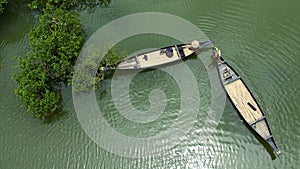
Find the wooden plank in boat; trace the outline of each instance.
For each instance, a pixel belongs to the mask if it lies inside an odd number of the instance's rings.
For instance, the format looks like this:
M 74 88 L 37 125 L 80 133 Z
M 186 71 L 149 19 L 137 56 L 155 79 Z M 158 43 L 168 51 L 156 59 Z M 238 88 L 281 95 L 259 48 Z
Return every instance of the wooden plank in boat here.
M 225 86 L 225 90 L 226 89 L 229 96 L 240 113 L 249 124 L 259 135 L 265 139 L 269 138 L 271 134 L 266 123 L 265 118 L 258 106 L 256 102 L 253 98 L 241 79 L 239 79 L 235 81 L 226 85 Z
M 224 86 L 229 96 L 234 104 L 238 110 L 248 123 L 250 123 L 254 122 L 259 119 L 263 117 L 263 114 L 259 108 L 256 102 L 253 98 L 248 90 L 244 84 L 241 79 L 239 79 L 235 81 Z M 253 107 L 257 110 L 254 110 L 250 105 L 249 107 L 248 101 Z
M 265 139 L 268 139 L 271 135 L 271 134 L 267 125 L 266 120 L 262 120 L 253 125 L 252 126 L 256 132 L 260 135 Z
M 118 65 L 118 68 L 123 69 L 133 69 L 138 67 L 138 64 L 136 60 L 136 57 L 132 57 L 132 58 L 127 60 L 123 62 Z
M 178 56 L 177 52 L 174 50 L 176 50 L 174 46 L 173 49 L 173 55 L 172 57 L 168 57 L 165 53 L 162 53 L 161 55 L 160 50 L 155 51 L 145 54 L 146 56 L 147 54 L 147 59 L 144 58 L 144 55 L 140 55 L 138 56 L 138 60 L 140 64 L 140 68 L 143 68 L 155 66 L 157 65 L 169 63 L 181 59 Z
M 188 56 L 194 53 L 194 51 L 189 49 L 188 46 L 187 48 L 183 48 L 183 49 L 185 56 Z

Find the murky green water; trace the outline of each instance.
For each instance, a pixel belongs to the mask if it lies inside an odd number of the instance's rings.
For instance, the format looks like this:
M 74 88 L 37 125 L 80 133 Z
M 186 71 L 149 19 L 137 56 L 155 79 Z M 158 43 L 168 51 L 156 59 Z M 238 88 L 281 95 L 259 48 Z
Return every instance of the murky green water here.
M 279 168 L 299 168 L 300 147 L 299 116 L 300 90 L 299 86 L 300 78 L 300 54 L 299 12 L 298 8 L 300 2 L 293 0 L 284 1 L 274 0 L 256 0 L 248 1 L 244 0 L 212 1 L 194 1 L 190 0 L 174 1 L 163 0 L 159 1 L 115 0 L 106 9 L 98 8 L 93 11 L 80 11 L 83 27 L 89 37 L 104 24 L 123 16 L 139 12 L 159 12 L 172 14 L 186 19 L 202 30 L 208 37 L 216 40 L 216 45 L 223 49 L 223 56 L 243 77 L 259 101 L 266 115 L 276 141 L 285 155 L 274 161 L 265 148 L 240 120 L 236 112 L 228 101 L 217 128 L 206 135 L 200 135 L 209 105 L 210 91 L 209 80 L 205 69 L 199 60 L 192 58 L 185 61 L 193 71 L 200 72 L 195 75 L 201 99 L 199 113 L 191 130 L 177 146 L 159 155 L 141 158 L 128 158 L 115 155 L 99 147 L 87 136 L 79 123 L 73 105 L 70 87 L 63 90 L 65 108 L 68 112 L 66 116 L 56 123 L 48 125 L 41 125 L 40 121 L 27 114 L 22 103 L 13 94 L 13 89 L 17 86 L 11 78 L 13 71 L 12 66 L 15 62 L 12 57 L 16 55 L 22 56 L 29 50 L 27 33 L 35 24 L 34 13 L 21 4 L 10 6 L 7 13 L 0 17 L 0 111 L 1 115 L 0 122 L 0 168 L 150 168 Z M 97 93 L 98 102 L 108 122 L 121 133 L 133 137 L 147 137 L 167 129 L 178 114 L 178 105 L 180 101 L 178 87 L 173 79 L 161 71 L 156 70 L 142 73 L 135 77 L 131 85 L 130 96 L 133 106 L 142 111 L 147 110 L 150 106 L 148 99 L 150 91 L 158 88 L 165 92 L 168 103 L 164 114 L 154 122 L 140 126 L 125 119 L 118 114 L 111 99 L 110 80 L 105 81 L 101 87 L 102 92 Z M 141 35 L 122 42 L 121 46 L 132 52 L 146 48 L 156 47 L 167 44 L 173 44 L 174 40 L 154 35 Z M 211 69 L 216 69 L 212 64 Z

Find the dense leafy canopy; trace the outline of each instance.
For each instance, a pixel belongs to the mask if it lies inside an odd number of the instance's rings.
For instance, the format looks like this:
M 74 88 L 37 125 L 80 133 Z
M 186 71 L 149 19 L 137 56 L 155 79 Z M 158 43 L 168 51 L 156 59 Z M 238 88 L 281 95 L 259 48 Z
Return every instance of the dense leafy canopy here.
M 72 68 L 74 64 L 82 44 L 81 28 L 80 23 L 79 17 L 74 13 L 58 8 L 56 9 L 46 9 L 45 14 L 40 16 L 40 25 L 35 29 L 29 33 L 29 37 L 31 49 L 38 55 L 32 56 L 31 59 L 38 63 L 42 67 L 46 70 L 48 79 L 50 79 L 55 82 L 67 82 L 67 80 L 71 78 L 72 74 Z
M 31 4 L 29 4 L 29 7 L 33 9 L 42 9 L 46 7 L 48 5 L 53 5 L 51 6 L 59 7 L 63 9 L 71 9 L 77 6 L 85 5 L 86 6 L 95 6 L 99 5 L 106 6 L 110 4 L 111 0 L 33 0 Z
M 23 101 L 27 108 L 30 112 L 34 113 L 34 116 L 43 120 L 46 122 L 50 120 L 54 119 L 58 116 L 60 116 L 62 107 L 61 103 L 62 99 L 61 95 L 56 91 L 51 86 L 47 84 L 46 73 L 39 65 L 30 63 L 30 57 L 32 53 L 30 53 L 23 59 L 19 59 L 19 67 L 22 71 L 14 76 L 18 84 L 17 88 L 14 93 L 19 96 Z
M 75 0 L 33 0 L 29 5 L 30 8 L 35 9 L 44 9 L 51 5 L 52 6 L 56 8 L 58 7 L 62 9 L 69 9 L 75 5 Z
M 4 11 L 4 7 L 3 7 L 7 2 L 7 0 L 0 0 L 0 14 Z
M 29 33 L 29 37 L 31 50 L 24 58 L 18 58 L 18 67 L 21 71 L 13 76 L 17 82 L 18 86 L 15 91 L 16 95 L 20 97 L 24 102 L 28 110 L 33 113 L 35 117 L 39 118 L 46 122 L 62 114 L 62 97 L 59 88 L 61 82 L 67 82 L 71 80 L 74 65 L 83 41 L 79 17 L 75 13 L 50 5 L 44 9 L 43 13 L 40 17 L 40 24 Z
M 110 4 L 111 2 L 111 0 L 31 0 L 29 7 L 32 9 L 39 9 L 41 10 L 45 8 L 50 5 L 51 5 L 58 8 L 69 10 L 76 7 L 95 7 L 99 5 L 102 6 L 106 6 Z M 6 0 L 0 0 L 0 14 L 2 14 L 4 10 L 4 5 L 9 2 Z
M 99 64 L 96 61 L 100 51 L 95 50 L 94 54 L 88 56 L 81 63 L 79 60 L 78 68 L 85 71 L 76 72 L 74 78 L 73 75 L 75 62 L 83 42 L 82 33 L 79 16 L 75 13 L 70 11 L 76 5 L 81 5 L 81 3 L 90 3 L 104 5 L 108 5 L 111 0 L 33 0 L 29 6 L 34 9 L 41 9 L 41 14 L 39 17 L 39 25 L 29 33 L 30 47 L 31 49 L 24 58 L 18 58 L 18 65 L 15 67 L 20 71 L 13 76 L 18 85 L 14 92 L 23 101 L 28 111 L 33 113 L 35 117 L 39 118 L 45 122 L 50 122 L 60 117 L 63 113 L 62 97 L 60 89 L 62 84 L 71 84 L 71 78 L 76 85 L 73 92 L 78 93 L 86 92 L 91 89 L 96 89 L 95 84 L 104 79 L 104 68 L 116 69 L 116 64 L 120 62 L 122 58 L 127 56 L 125 52 L 118 53 L 114 47 L 108 51 L 106 55 Z M 95 71 L 90 70 L 97 70 L 95 76 Z M 6 0 L 0 0 L 1 2 Z

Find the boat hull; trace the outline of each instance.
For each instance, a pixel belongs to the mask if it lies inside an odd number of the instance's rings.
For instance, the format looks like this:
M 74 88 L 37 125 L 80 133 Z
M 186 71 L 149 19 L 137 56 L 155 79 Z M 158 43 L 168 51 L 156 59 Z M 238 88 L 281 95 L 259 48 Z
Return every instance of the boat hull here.
M 214 42 L 212 42 L 212 40 L 204 42 L 198 44 L 201 46 L 197 49 L 196 49 L 192 47 L 191 43 L 187 44 L 182 44 L 169 46 L 154 50 L 147 52 L 141 53 L 135 56 L 130 57 L 124 60 L 118 65 L 117 69 L 122 70 L 127 70 L 142 69 L 151 68 L 175 62 L 183 59 L 190 56 L 200 49 L 209 45 Z
M 276 144 L 270 129 L 269 125 L 265 116 L 260 106 L 255 98 L 244 81 L 232 67 L 221 57 L 217 59 L 219 76 L 224 89 L 226 92 L 228 97 L 235 108 L 240 115 L 253 131 L 269 144 L 272 148 L 274 152 L 277 156 L 281 156 L 281 152 L 278 148 Z

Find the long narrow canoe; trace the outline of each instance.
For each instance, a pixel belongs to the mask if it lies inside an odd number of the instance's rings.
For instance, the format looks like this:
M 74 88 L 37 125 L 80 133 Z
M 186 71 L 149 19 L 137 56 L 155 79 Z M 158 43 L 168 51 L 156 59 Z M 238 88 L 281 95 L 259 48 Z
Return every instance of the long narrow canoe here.
M 135 56 L 130 57 L 125 59 L 118 65 L 117 69 L 127 70 L 136 69 L 141 69 L 150 68 L 170 63 L 175 62 L 192 55 L 194 53 L 202 48 L 207 46 L 214 42 L 212 40 L 204 42 L 199 43 L 199 42 L 195 40 L 190 43 L 186 44 L 182 44 L 169 46 L 154 50 L 147 52 L 141 53 Z
M 219 53 L 219 57 L 217 57 L 218 70 L 220 79 L 223 86 L 226 92 L 228 97 L 237 111 L 243 119 L 250 127 L 255 132 L 271 146 L 274 152 L 278 157 L 283 153 L 279 149 L 276 144 L 265 115 L 264 114 L 258 103 L 243 80 L 233 68 L 220 56 L 221 54 Z

